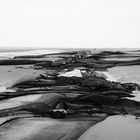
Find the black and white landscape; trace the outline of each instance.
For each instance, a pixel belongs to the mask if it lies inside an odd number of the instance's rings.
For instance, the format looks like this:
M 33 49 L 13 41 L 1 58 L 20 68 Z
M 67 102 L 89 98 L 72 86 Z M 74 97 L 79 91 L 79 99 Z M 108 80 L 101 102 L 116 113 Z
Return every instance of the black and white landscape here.
M 37 50 L 25 52 L 4 52 L 0 53 L 0 140 L 127 140 L 136 140 L 140 139 L 140 135 L 139 131 L 140 127 L 140 67 L 140 50 L 132 50 L 126 49 L 122 50 L 112 49 L 107 50 L 103 49 L 96 49 L 84 50 L 80 49 L 74 50 L 65 50 L 59 49 L 57 50 Z

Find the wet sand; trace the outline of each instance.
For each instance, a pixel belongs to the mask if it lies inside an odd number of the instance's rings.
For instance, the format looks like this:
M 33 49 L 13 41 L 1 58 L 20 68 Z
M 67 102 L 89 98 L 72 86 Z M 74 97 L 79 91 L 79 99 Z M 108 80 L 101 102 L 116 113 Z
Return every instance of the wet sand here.
M 140 70 L 140 66 L 138 65 L 134 65 L 132 66 L 122 66 L 110 68 L 108 69 L 109 73 L 115 77 L 119 82 L 124 82 L 122 83 L 128 82 L 132 82 L 140 84 L 140 72 L 139 74 Z
M 77 139 L 83 132 L 83 131 L 91 126 L 91 123 L 87 122 L 78 121 L 74 121 L 56 120 L 48 118 L 28 118 L 26 119 L 19 119 L 14 121 L 9 125 L 8 126 L 6 125 L 2 128 L 0 128 L 0 133 L 2 133 L 2 136 L 1 134 L 0 139 L 5 140 L 12 140 L 10 139 L 19 140 L 47 140 L 57 140 L 55 139 L 66 140 Z
M 136 120 L 134 116 L 112 116 L 92 127 L 83 134 L 79 139 L 80 140 L 139 140 L 140 138 L 140 132 L 139 134 L 140 126 L 140 119 Z
M 15 84 L 19 82 L 27 81 L 28 80 L 32 80 L 39 76 L 42 72 L 43 73 L 45 72 L 41 70 L 36 70 L 32 68 L 32 65 L 23 65 L 19 66 L 21 65 L 15 66 L 17 65 L 14 65 L 10 66 L 0 66 L 0 92 L 2 92 L 6 91 L 6 88 L 10 88 L 11 87 Z

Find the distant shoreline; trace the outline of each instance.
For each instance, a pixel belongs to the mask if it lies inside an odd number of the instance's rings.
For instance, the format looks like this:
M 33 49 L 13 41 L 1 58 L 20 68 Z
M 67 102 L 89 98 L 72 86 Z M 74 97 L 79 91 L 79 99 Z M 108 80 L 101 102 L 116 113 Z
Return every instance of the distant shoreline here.
M 82 50 L 80 49 L 85 50 L 109 50 L 114 49 L 111 51 L 115 50 L 114 51 L 118 50 L 118 51 L 120 50 L 121 51 L 125 50 L 130 51 L 139 51 L 140 49 L 140 48 L 129 48 L 125 47 L 121 48 L 114 47 L 110 48 L 103 48 L 105 47 L 100 48 L 96 47 L 90 48 L 87 47 L 83 48 L 78 47 L 80 48 L 74 47 L 76 48 L 70 48 L 66 47 L 68 48 L 58 47 L 25 47 L 19 46 L 21 47 L 0 47 L 0 52 L 17 52 L 26 51 L 41 50 L 62 50 L 66 51 L 77 50 Z

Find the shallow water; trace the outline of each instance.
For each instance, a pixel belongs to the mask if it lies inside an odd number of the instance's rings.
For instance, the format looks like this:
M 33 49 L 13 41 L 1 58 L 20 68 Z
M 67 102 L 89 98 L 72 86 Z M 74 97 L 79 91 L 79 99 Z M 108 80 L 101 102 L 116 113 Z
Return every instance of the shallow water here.
M 140 119 L 136 119 L 134 118 L 136 117 L 128 115 L 130 116 L 115 116 L 109 117 L 105 120 L 92 127 L 83 134 L 79 139 L 80 140 L 140 140 L 140 132 L 139 134 L 140 127 Z

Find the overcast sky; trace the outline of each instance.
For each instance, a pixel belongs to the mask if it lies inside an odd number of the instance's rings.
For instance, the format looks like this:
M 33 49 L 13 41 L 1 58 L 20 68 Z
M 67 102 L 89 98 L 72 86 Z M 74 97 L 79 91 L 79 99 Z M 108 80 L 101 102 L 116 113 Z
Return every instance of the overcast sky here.
M 92 48 L 101 47 L 133 47 L 137 48 L 140 47 L 140 0 L 0 0 L 0 47 L 50 47 L 70 47 L 68 48 L 79 47 L 85 48 L 94 47 Z

